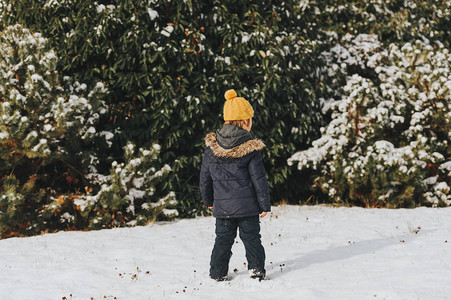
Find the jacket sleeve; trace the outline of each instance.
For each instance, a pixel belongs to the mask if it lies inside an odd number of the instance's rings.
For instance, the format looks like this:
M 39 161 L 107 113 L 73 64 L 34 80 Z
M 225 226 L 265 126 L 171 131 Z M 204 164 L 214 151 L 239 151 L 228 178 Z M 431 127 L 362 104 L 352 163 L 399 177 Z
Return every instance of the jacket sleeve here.
M 203 155 L 201 167 L 200 178 L 200 190 L 203 201 L 205 207 L 208 207 L 213 206 L 214 197 L 213 196 L 213 182 L 209 171 L 208 156 L 206 152 L 207 152 L 207 148 L 206 148 Z
M 266 178 L 266 174 L 263 163 L 261 151 L 256 151 L 251 160 L 248 167 L 250 176 L 256 192 L 258 203 L 260 208 L 262 212 L 267 212 L 271 211 L 270 196 L 269 184 Z

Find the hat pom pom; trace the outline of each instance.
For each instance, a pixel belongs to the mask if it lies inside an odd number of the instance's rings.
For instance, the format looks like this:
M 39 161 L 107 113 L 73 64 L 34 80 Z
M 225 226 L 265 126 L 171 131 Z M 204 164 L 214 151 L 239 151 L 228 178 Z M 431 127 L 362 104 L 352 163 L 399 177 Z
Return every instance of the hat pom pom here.
M 232 99 L 236 97 L 237 97 L 237 95 L 234 89 L 229 89 L 231 90 L 227 90 L 224 95 L 225 99 L 228 100 Z

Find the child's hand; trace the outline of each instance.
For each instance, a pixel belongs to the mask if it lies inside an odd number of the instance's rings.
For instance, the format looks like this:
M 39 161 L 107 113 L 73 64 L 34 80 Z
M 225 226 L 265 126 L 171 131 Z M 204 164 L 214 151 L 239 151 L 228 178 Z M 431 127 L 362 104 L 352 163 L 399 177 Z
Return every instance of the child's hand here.
M 264 218 L 267 214 L 267 212 L 263 212 L 260 217 L 260 218 Z

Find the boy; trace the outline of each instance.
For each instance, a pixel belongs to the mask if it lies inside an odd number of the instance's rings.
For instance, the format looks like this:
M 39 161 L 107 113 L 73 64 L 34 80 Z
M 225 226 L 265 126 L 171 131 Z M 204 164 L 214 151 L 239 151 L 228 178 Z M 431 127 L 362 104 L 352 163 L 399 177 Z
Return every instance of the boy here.
M 261 152 L 265 146 L 261 140 L 254 139 L 250 132 L 252 126 L 253 108 L 246 99 L 237 96 L 236 92 L 232 89 L 225 93 L 226 101 L 224 105 L 224 126 L 215 133 L 208 133 L 205 139 L 205 147 L 200 176 L 200 188 L 204 204 L 207 208 L 213 208 L 213 214 L 216 219 L 216 237 L 210 264 L 210 277 L 218 281 L 227 280 L 228 266 L 232 253 L 231 251 L 238 227 L 241 239 L 244 243 L 249 272 L 252 278 L 264 279 L 266 272 L 265 267 L 265 252 L 261 243 L 259 213 L 262 218 L 271 210 L 269 187 L 266 177 L 266 173 L 263 165 Z

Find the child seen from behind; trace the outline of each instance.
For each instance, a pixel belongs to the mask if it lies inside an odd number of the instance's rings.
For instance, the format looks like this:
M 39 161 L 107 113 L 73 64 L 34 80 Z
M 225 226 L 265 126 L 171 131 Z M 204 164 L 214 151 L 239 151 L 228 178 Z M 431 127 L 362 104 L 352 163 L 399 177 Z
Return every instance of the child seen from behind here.
M 261 242 L 259 214 L 262 218 L 271 210 L 269 188 L 262 160 L 262 151 L 265 146 L 261 140 L 254 139 L 250 131 L 252 126 L 253 108 L 247 100 L 241 97 L 237 97 L 235 90 L 228 90 L 225 94 L 226 101 L 224 105 L 224 126 L 215 133 L 208 133 L 205 139 L 205 146 L 200 175 L 200 188 L 203 200 L 205 206 L 213 209 L 213 215 L 216 219 L 216 237 L 210 261 L 210 277 L 218 281 L 227 280 L 229 262 L 232 254 L 231 250 L 238 230 L 245 248 L 250 276 L 261 280 L 266 276 L 265 263 L 265 251 Z

